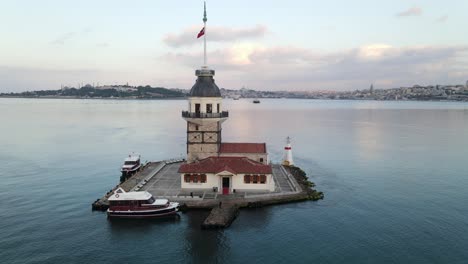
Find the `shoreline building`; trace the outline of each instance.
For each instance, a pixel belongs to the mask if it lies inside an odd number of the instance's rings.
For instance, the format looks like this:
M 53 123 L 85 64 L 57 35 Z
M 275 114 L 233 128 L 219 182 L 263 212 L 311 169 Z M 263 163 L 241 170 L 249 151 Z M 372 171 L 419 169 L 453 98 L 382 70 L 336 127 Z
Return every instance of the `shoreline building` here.
M 206 6 L 203 19 L 205 27 L 200 32 L 204 37 L 204 66 L 194 72 L 197 79 L 190 92 L 188 100 L 188 111 L 182 111 L 182 116 L 187 123 L 187 155 L 186 162 L 181 165 L 178 172 L 181 176 L 181 187 L 185 190 L 210 190 L 224 194 L 229 194 L 238 191 L 260 191 L 271 192 L 275 190 L 275 185 L 265 143 L 226 143 L 222 141 L 222 123 L 228 119 L 230 113 L 223 109 L 223 101 L 220 90 L 214 79 L 215 71 L 207 66 L 206 59 Z

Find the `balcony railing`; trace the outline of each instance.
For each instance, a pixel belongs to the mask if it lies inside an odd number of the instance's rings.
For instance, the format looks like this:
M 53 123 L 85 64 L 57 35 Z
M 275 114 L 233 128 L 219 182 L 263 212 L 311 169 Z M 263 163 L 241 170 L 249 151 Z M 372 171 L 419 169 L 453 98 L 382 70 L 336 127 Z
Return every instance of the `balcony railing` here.
M 229 113 L 228 111 L 224 111 L 220 113 L 206 113 L 194 112 L 182 111 L 182 117 L 187 118 L 225 118 L 229 117 Z

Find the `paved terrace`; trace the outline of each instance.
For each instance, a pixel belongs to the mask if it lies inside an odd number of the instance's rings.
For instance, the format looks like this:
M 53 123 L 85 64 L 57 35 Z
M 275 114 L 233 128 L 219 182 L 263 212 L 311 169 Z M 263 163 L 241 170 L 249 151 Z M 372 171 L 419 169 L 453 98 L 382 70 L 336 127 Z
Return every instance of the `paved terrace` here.
M 224 195 L 216 193 L 211 190 L 182 190 L 180 175 L 177 171 L 182 163 L 179 159 L 155 164 L 152 168 L 142 172 L 139 178 L 143 179 L 133 190 L 141 191 L 146 190 L 158 198 L 167 198 L 171 200 L 184 201 L 205 201 L 224 200 L 244 198 L 261 198 L 278 197 L 284 195 L 299 193 L 301 190 L 294 178 L 279 164 L 273 164 L 273 175 L 276 186 L 275 192 L 268 193 L 262 192 L 238 192 L 228 195 Z

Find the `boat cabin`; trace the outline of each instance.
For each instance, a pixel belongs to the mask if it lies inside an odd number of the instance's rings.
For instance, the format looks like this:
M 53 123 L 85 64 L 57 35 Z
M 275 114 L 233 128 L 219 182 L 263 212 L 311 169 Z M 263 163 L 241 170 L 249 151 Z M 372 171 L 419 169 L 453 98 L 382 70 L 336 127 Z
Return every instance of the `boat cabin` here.
M 132 154 L 131 153 L 124 161 L 124 163 L 122 167 L 123 170 L 128 169 L 132 169 L 137 166 L 140 165 L 140 155 Z
M 141 192 L 125 192 L 120 186 L 108 199 L 110 207 L 115 209 L 122 208 L 120 209 L 127 208 L 132 208 L 141 207 L 143 210 L 145 207 L 158 208 L 163 208 L 169 206 L 169 201 L 166 199 L 155 199 L 150 193 L 145 191 Z

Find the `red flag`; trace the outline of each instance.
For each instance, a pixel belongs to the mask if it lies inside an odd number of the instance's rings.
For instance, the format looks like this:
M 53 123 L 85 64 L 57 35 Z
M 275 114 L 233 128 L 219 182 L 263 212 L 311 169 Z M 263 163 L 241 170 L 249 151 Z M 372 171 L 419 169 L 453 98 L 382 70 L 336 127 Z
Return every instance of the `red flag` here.
M 205 28 L 203 27 L 200 31 L 197 36 L 197 38 L 199 38 L 205 34 Z

